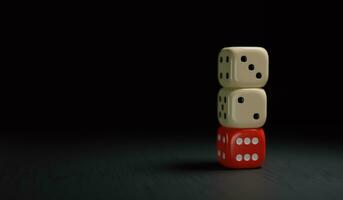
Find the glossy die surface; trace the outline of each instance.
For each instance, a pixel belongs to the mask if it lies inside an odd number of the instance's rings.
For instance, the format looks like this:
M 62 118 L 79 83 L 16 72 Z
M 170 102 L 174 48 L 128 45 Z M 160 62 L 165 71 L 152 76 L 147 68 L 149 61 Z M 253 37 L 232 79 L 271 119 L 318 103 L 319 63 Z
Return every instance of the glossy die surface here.
M 269 74 L 269 60 L 267 51 L 261 47 L 227 47 L 220 50 L 218 57 L 218 78 L 219 82 L 222 87 L 235 88 L 240 88 L 263 87 L 267 83 Z
M 254 129 L 243 129 L 227 128 L 222 126 L 218 128 L 217 137 L 217 158 L 220 164 L 226 167 L 231 168 L 254 168 L 261 167 L 265 159 L 266 151 L 266 147 L 265 136 L 264 132 L 262 128 Z

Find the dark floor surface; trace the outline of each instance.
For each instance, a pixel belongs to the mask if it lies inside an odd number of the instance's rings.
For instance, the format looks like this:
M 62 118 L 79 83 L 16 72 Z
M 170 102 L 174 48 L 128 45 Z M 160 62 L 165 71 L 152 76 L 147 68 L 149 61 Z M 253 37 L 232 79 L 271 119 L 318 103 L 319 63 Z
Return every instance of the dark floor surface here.
M 343 148 L 338 141 L 332 142 L 310 141 L 305 138 L 300 140 L 284 139 L 267 139 L 267 157 L 264 165 L 261 169 L 243 170 L 231 170 L 222 168 L 217 164 L 215 154 L 215 137 L 173 137 L 162 135 L 157 138 L 152 137 L 146 138 L 133 136 L 129 138 L 115 139 L 102 139 L 83 141 L 74 140 L 28 142 L 11 139 L 2 140 L 0 148 L 0 192 L 2 199 L 81 199 L 85 200 L 90 199 L 207 199 L 227 200 L 232 199 L 343 199 Z

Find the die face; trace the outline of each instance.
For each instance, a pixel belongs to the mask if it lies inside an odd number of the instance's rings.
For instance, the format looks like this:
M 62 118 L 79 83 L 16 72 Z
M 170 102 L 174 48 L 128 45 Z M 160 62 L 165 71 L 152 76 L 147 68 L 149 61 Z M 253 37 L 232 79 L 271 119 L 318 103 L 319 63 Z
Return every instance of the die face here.
M 237 128 L 257 128 L 262 127 L 265 123 L 267 116 L 267 101 L 266 94 L 264 90 L 259 88 L 252 88 L 236 89 L 234 90 L 226 88 L 222 88 L 218 94 L 218 102 L 217 106 L 218 114 L 218 120 L 221 125 L 226 127 Z
M 261 127 L 265 124 L 267 112 L 267 100 L 265 91 L 263 89 L 255 88 L 250 88 L 248 89 L 244 89 L 234 90 L 230 92 L 230 98 L 231 102 L 229 110 L 231 110 L 230 121 L 232 127 L 241 128 L 256 128 Z
M 218 92 L 217 101 L 217 107 L 218 119 L 221 125 L 226 124 L 230 121 L 229 118 L 229 112 L 228 108 L 230 103 L 229 92 L 230 91 L 222 89 Z
M 230 142 L 230 159 L 230 166 L 233 168 L 253 168 L 261 166 L 263 164 L 265 157 L 265 135 L 263 129 L 241 129 L 232 131 L 232 136 Z
M 267 51 L 263 48 L 259 47 L 228 47 L 222 49 L 219 54 L 218 59 L 218 76 L 219 82 L 223 87 L 236 88 L 261 87 L 265 86 L 268 80 L 269 74 L 269 66 L 268 55 Z
M 230 135 L 227 128 L 220 126 L 217 132 L 217 158 L 218 162 L 227 167 L 230 162 L 230 150 L 229 152 L 230 146 Z
M 218 78 L 220 85 L 224 87 L 225 86 L 230 84 L 228 83 L 235 81 L 233 80 L 232 79 L 232 71 L 231 71 L 233 63 L 233 56 L 232 51 L 228 50 L 226 50 L 225 48 L 221 50 L 218 57 Z
M 228 139 L 225 133 L 225 132 L 218 130 L 217 135 L 217 158 L 220 163 L 225 162 L 227 155 L 227 153 L 225 149 L 226 149 L 227 139 Z
M 265 136 L 264 132 L 262 128 L 256 129 L 239 129 L 220 127 L 218 130 L 217 136 L 220 135 L 220 139 L 221 140 L 217 139 L 217 152 L 221 152 L 217 156 L 219 163 L 226 167 L 233 168 L 253 168 L 260 167 L 263 163 L 265 159 L 265 148 L 266 150 Z

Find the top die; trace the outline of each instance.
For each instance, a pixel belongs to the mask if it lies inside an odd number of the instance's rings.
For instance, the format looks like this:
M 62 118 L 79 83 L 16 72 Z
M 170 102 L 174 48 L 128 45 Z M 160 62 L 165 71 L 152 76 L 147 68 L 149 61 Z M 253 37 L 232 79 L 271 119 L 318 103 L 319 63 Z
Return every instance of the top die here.
M 231 88 L 255 88 L 264 87 L 268 80 L 268 72 L 269 68 L 268 63 L 268 53 L 264 48 L 260 47 L 227 47 L 220 50 L 218 58 L 218 76 L 219 82 L 222 87 Z

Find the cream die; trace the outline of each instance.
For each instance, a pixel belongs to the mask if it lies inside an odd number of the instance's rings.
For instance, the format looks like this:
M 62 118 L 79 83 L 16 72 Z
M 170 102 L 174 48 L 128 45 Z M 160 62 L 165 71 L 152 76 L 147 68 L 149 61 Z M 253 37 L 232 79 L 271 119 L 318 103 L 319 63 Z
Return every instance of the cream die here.
M 218 120 L 221 125 L 225 127 L 236 128 L 257 128 L 262 127 L 265 123 L 267 116 L 267 99 L 266 94 L 264 90 L 260 88 L 245 88 L 241 89 L 221 88 L 218 94 L 218 99 L 217 110 Z
M 260 47 L 226 47 L 220 50 L 218 58 L 218 78 L 219 82 L 222 87 L 233 88 L 255 88 L 264 87 L 268 80 L 269 72 L 269 66 L 268 53 L 264 48 Z

